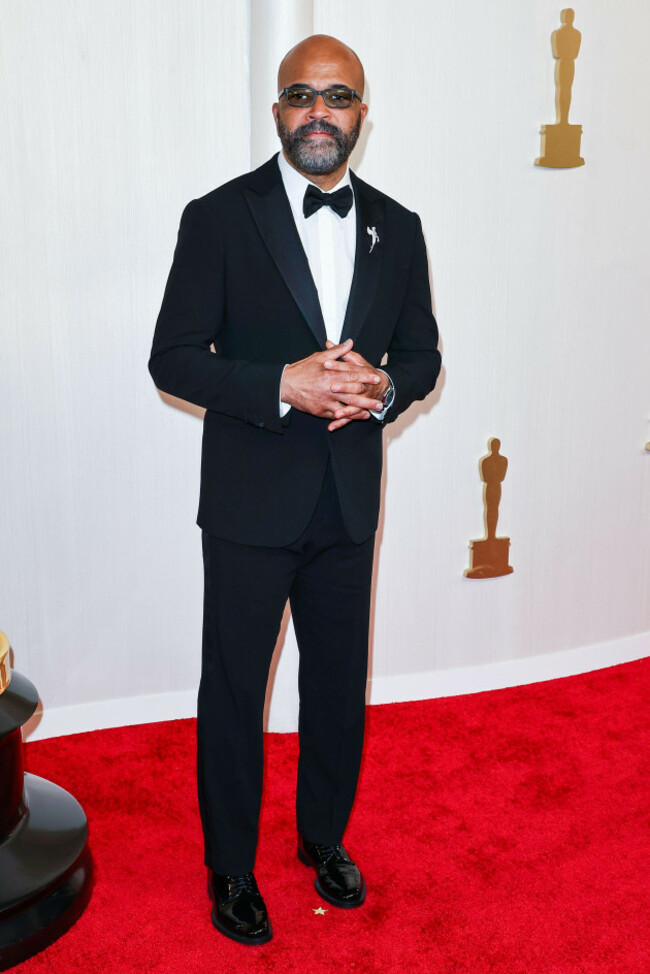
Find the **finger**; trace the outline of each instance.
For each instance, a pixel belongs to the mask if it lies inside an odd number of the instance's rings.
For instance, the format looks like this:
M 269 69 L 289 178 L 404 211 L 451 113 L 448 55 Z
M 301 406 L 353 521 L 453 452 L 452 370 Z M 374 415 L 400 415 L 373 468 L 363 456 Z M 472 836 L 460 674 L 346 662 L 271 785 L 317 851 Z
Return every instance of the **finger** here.
M 348 405 L 341 403 L 337 403 L 333 409 L 327 409 L 326 414 L 327 418 L 334 420 L 336 419 L 353 418 L 365 412 L 371 412 L 368 410 L 352 405 Z
M 343 384 L 338 384 L 331 387 L 332 391 L 338 400 L 346 403 L 350 402 L 349 396 L 363 396 L 369 398 L 373 396 L 374 392 L 373 388 L 363 383 L 347 383 Z
M 341 362 L 347 362 L 369 368 L 373 368 L 368 361 L 364 359 L 362 355 L 349 349 L 347 350 L 341 346 L 331 346 L 332 349 L 339 349 L 343 348 L 343 350 L 337 359 Z
M 381 376 L 370 366 L 361 366 L 355 363 L 347 363 L 339 359 L 340 360 L 328 360 L 324 363 L 324 367 L 330 371 L 338 372 L 343 374 L 336 377 L 335 381 L 359 381 L 367 383 L 375 383 L 381 381 Z
M 329 349 L 333 348 L 335 344 L 328 339 L 326 339 L 326 348 Z
M 368 394 L 369 391 L 366 384 L 360 383 L 346 383 L 333 384 L 330 388 L 332 392 L 337 394 L 339 399 L 340 397 L 346 395 L 361 395 Z
M 327 358 L 324 363 L 324 368 L 348 372 L 359 367 L 357 363 L 347 362 L 342 358 L 340 357 L 335 359 Z
M 369 363 L 359 353 L 352 351 L 348 351 L 341 356 L 344 360 L 356 363 L 362 365 L 369 366 Z
M 348 339 L 340 345 L 329 345 L 326 341 L 326 350 L 320 354 L 327 359 L 336 358 L 340 357 L 347 353 L 351 350 L 353 343 L 352 339 Z
M 336 418 L 348 414 L 351 407 L 355 407 L 358 409 L 373 411 L 382 411 L 384 408 L 384 403 L 370 399 L 364 396 L 354 395 L 347 396 L 340 394 L 340 401 L 347 404 L 336 409 L 335 414 Z
M 363 410 L 356 407 L 344 407 L 342 403 L 340 403 L 337 410 L 333 412 L 331 418 L 336 418 L 334 413 L 337 413 L 343 408 L 350 410 L 344 418 L 348 419 L 352 419 L 356 418 L 361 414 L 368 411 L 367 410 Z
M 370 415 L 368 411 L 360 411 L 356 414 L 345 418 L 335 420 L 328 424 L 328 430 L 333 431 L 357 420 L 366 420 L 370 418 Z
M 353 416 L 358 412 L 362 411 L 358 406 L 350 404 L 347 405 L 341 402 L 337 402 L 331 410 L 331 418 L 334 419 L 349 417 Z
M 338 372 L 339 374 L 332 377 L 334 382 L 362 382 L 368 385 L 379 385 L 382 378 L 373 368 L 361 368 L 348 362 L 343 362 L 339 359 L 331 360 L 331 359 L 324 363 L 324 365 L 328 372 Z

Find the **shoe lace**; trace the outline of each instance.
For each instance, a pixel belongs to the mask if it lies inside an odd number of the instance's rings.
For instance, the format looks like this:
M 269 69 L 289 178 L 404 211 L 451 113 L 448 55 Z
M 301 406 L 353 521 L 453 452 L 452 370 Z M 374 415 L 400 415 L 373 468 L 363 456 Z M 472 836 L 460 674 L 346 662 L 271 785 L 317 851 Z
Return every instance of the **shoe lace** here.
M 255 880 L 252 872 L 241 876 L 228 876 L 227 879 L 231 894 L 232 895 L 238 895 L 243 892 L 254 894 L 256 891 Z
M 324 864 L 328 862 L 332 859 L 349 859 L 341 844 L 330 846 L 317 843 L 313 843 L 313 847 L 318 857 Z

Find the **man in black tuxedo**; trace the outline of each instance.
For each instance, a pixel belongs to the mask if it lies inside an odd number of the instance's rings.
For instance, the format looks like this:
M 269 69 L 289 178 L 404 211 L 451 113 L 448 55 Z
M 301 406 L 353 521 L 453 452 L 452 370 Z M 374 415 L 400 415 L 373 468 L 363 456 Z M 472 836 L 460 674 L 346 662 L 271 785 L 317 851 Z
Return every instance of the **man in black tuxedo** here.
M 341 842 L 356 790 L 363 738 L 371 569 L 380 498 L 383 425 L 433 389 L 440 366 L 420 219 L 349 172 L 347 162 L 365 117 L 363 68 L 354 51 L 333 38 L 317 34 L 294 47 L 281 63 L 274 115 L 284 151 L 253 172 L 232 181 L 186 206 L 153 343 L 150 370 L 157 388 L 205 407 L 199 524 L 203 532 L 205 590 L 202 671 L 198 702 L 198 786 L 214 924 L 223 934 L 247 944 L 268 942 L 272 929 L 253 874 L 262 783 L 262 715 L 269 666 L 287 598 L 291 606 L 300 655 L 299 762 L 297 788 L 298 857 L 316 872 L 315 888 L 330 904 L 355 908 L 365 900 L 365 882 Z

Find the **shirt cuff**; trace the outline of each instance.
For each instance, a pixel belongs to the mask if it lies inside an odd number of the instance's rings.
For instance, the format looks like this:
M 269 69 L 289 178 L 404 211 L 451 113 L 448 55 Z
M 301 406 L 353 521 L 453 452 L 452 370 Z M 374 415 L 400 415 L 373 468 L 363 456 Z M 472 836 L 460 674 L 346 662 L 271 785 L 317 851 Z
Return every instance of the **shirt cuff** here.
M 279 397 L 279 412 L 280 418 L 283 418 L 290 410 L 292 408 L 290 404 L 283 402 Z M 286 368 L 288 363 L 284 367 L 281 376 L 279 391 L 281 389 L 282 377 Z M 278 392 L 279 396 L 280 396 L 280 391 Z
M 377 369 L 388 378 L 389 386 L 384 398 L 384 405 L 383 409 L 379 411 L 375 410 L 370 410 L 371 415 L 376 419 L 380 421 L 384 419 L 387 411 L 393 403 L 395 396 L 395 391 L 393 382 L 389 375 L 382 369 Z

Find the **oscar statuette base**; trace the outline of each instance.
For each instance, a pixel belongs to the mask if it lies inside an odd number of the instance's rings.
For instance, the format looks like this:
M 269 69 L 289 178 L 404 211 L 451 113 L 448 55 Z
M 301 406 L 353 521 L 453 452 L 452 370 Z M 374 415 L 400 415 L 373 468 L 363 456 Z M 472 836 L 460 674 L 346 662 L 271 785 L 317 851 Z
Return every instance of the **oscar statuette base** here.
M 509 564 L 509 556 L 510 538 L 505 538 L 470 540 L 470 568 L 466 569 L 464 573 L 465 577 L 475 579 L 499 577 L 512 573 L 514 569 Z
M 582 131 L 582 125 L 561 124 L 543 124 L 540 129 L 541 139 L 541 156 L 535 160 L 535 165 L 547 168 L 572 168 L 584 165 L 584 159 L 580 155 L 580 147 Z

